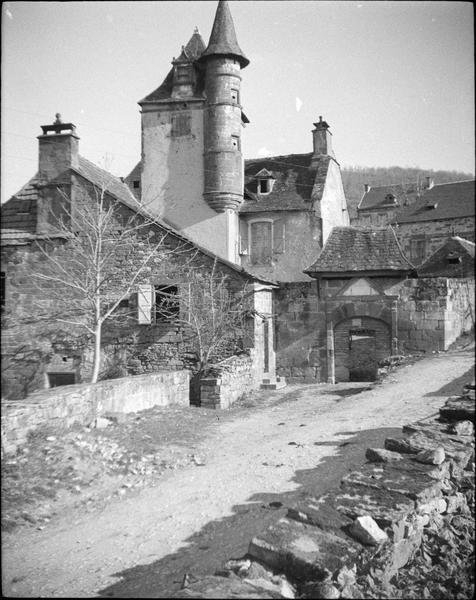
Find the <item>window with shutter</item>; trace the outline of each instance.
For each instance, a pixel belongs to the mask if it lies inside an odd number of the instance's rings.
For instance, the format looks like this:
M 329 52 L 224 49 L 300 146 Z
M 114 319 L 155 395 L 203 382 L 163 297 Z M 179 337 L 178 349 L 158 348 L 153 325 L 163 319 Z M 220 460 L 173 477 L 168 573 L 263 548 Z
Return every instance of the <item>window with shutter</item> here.
M 138 286 L 137 298 L 138 316 L 138 324 L 150 324 L 152 316 L 152 299 L 153 287 L 149 284 L 146 284 Z
M 265 264 L 271 261 L 272 255 L 272 236 L 272 222 L 268 221 L 253 222 L 250 227 L 251 240 L 250 243 L 250 252 L 252 264 Z
M 285 224 L 283 219 L 276 219 L 273 224 L 273 249 L 274 253 L 285 253 Z
M 248 240 L 248 222 L 240 220 L 239 227 L 240 225 L 240 242 L 239 253 L 242 255 L 249 255 Z
M 155 288 L 155 322 L 165 322 L 172 321 L 178 318 L 180 314 L 180 299 L 177 285 L 157 285 Z

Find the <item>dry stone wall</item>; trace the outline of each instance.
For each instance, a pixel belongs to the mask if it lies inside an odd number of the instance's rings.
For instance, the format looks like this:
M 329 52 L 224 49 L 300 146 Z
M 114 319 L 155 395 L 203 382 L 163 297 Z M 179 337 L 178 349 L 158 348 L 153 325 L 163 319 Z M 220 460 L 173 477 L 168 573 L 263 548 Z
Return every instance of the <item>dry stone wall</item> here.
M 258 382 L 254 376 L 253 361 L 250 356 L 243 355 L 231 357 L 212 367 L 208 376 L 201 379 L 200 404 L 204 408 L 223 409 L 229 408 L 232 404 L 258 386 Z
M 359 472 L 352 472 L 343 478 L 339 487 L 318 498 L 303 494 L 303 499 L 289 507 L 286 515 L 250 541 L 248 552 L 243 558 L 228 560 L 216 574 L 185 585 L 173 598 L 345 598 L 394 597 L 391 591 L 403 569 L 414 561 L 424 539 L 431 535 L 437 540 L 446 540 L 459 524 L 474 520 L 474 417 L 475 408 L 474 382 L 465 389 L 463 396 L 449 399 L 440 412 L 439 418 L 404 426 L 404 440 L 386 439 L 385 449 L 367 449 L 368 462 Z M 445 576 L 445 563 L 436 565 L 446 597 L 451 597 L 456 584 Z M 467 564 L 461 564 L 460 569 L 470 571 L 473 561 L 467 552 Z M 401 597 L 408 597 L 404 582 Z
M 135 412 L 157 406 L 178 405 L 189 406 L 189 371 L 182 370 L 109 380 L 93 384 L 81 384 L 57 387 L 31 394 L 25 402 L 13 401 L 3 401 L 1 418 L 2 452 L 13 453 L 27 440 L 28 433 L 45 424 L 61 429 L 70 427 L 75 423 L 90 425 L 100 416 L 109 413 L 122 413 Z

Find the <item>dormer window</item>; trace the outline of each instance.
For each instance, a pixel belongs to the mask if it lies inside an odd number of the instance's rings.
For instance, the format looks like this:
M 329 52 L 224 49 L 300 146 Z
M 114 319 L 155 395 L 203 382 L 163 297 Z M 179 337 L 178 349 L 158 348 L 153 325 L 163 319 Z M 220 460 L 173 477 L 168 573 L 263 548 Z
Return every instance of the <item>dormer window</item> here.
M 385 201 L 389 204 L 397 204 L 397 201 L 396 196 L 390 193 L 385 196 Z
M 275 179 L 271 172 L 266 169 L 262 169 L 262 170 L 258 172 L 256 176 L 257 184 L 257 193 L 261 195 L 269 194 L 272 190 L 274 183 Z
M 268 179 L 261 179 L 259 180 L 258 181 L 258 193 L 263 194 L 267 194 L 271 192 L 270 185 L 271 181 Z

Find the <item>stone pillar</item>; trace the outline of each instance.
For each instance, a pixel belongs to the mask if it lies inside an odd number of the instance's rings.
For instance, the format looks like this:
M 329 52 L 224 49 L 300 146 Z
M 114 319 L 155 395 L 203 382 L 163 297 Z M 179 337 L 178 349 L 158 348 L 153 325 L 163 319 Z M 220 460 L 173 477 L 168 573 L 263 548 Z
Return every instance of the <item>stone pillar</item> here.
M 398 306 L 396 300 L 392 302 L 391 313 L 391 351 L 393 355 L 399 354 L 398 343 Z
M 334 342 L 333 325 L 332 321 L 327 321 L 327 328 L 326 332 L 327 342 L 327 376 L 328 374 L 327 382 L 335 385 L 335 367 L 334 346 Z

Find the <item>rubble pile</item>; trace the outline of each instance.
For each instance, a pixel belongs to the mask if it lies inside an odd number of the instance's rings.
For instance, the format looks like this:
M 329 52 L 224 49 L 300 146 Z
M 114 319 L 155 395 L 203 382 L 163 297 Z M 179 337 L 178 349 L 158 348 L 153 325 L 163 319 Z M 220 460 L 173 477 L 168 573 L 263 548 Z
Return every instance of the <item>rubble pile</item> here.
M 474 589 L 474 382 L 465 388 L 462 396 L 449 398 L 440 410 L 439 418 L 408 425 L 403 428 L 404 440 L 387 438 L 384 449 L 371 448 L 365 453 L 368 461 L 360 471 L 350 473 L 343 478 L 339 487 L 319 497 L 307 495 L 288 508 L 287 514 L 251 540 L 247 553 L 243 558 L 229 560 L 215 575 L 193 580 L 184 577 L 183 588 L 172 597 L 181 598 L 416 598 L 441 599 L 450 597 L 462 600 L 473 598 Z

